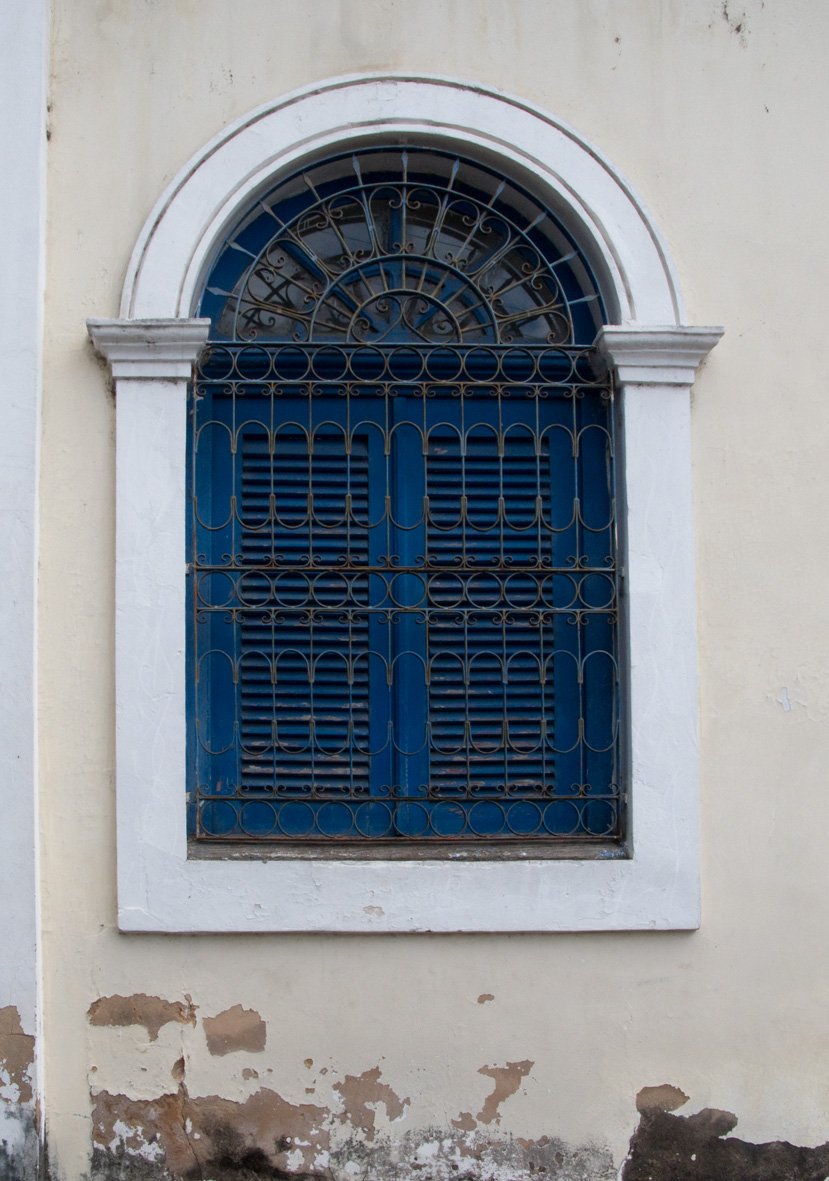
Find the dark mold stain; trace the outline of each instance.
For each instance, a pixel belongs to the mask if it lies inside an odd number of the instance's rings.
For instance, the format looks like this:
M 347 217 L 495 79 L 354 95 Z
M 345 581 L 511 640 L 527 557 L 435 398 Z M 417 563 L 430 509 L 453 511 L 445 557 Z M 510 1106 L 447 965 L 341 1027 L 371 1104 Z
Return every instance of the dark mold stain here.
M 824 1181 L 829 1175 L 829 1143 L 815 1148 L 800 1147 L 781 1141 L 759 1144 L 750 1143 L 728 1135 L 737 1124 L 737 1117 L 730 1112 L 707 1108 L 689 1116 L 679 1116 L 655 1109 L 642 1111 L 639 1124 L 631 1141 L 629 1154 L 620 1175 L 622 1181 Z
M 44 1146 L 38 1134 L 36 1111 L 33 1104 L 22 1106 L 5 1104 L 3 1120 L 0 1124 L 0 1181 L 31 1181 L 48 1176 L 48 1164 Z M 14 1124 L 14 1140 L 7 1139 Z

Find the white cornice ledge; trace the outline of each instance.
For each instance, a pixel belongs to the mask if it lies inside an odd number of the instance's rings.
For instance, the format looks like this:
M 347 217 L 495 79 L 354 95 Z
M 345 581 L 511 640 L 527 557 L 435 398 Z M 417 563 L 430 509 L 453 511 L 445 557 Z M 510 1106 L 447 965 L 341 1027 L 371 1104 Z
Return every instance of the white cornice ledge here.
M 722 327 L 689 327 L 685 326 L 643 327 L 625 325 L 601 327 L 594 344 L 615 369 L 620 384 L 671 385 L 688 387 L 693 384 L 698 367 L 723 335 Z
M 189 380 L 192 368 L 206 342 L 210 326 L 209 319 L 195 319 L 87 320 L 87 329 L 95 349 L 108 361 L 113 378 L 117 380 L 129 379 L 142 380 Z

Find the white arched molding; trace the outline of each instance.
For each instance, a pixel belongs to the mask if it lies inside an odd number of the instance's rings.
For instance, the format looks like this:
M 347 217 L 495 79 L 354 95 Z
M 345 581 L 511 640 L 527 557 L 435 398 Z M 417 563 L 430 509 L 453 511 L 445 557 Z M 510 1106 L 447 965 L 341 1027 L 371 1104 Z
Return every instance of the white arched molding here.
M 119 926 L 131 931 L 531 931 L 695 928 L 699 923 L 696 650 L 691 479 L 690 390 L 698 366 L 719 338 L 721 330 L 686 327 L 678 286 L 660 235 L 629 187 L 594 148 L 543 112 L 517 99 L 444 79 L 382 76 L 338 79 L 288 96 L 245 117 L 206 146 L 164 193 L 138 239 L 125 282 L 120 319 L 89 321 L 91 340 L 112 367 L 117 400 L 117 604 L 116 649 Z M 185 825 L 185 472 L 187 379 L 208 333 L 208 321 L 192 319 L 205 275 L 231 224 L 276 175 L 321 152 L 382 137 L 470 150 L 529 184 L 576 236 L 598 278 L 613 324 L 602 329 L 597 342 L 616 373 L 623 452 L 617 478 L 624 522 L 625 599 L 623 617 L 627 688 L 626 751 L 631 812 L 630 855 L 622 860 L 456 860 L 188 859 Z

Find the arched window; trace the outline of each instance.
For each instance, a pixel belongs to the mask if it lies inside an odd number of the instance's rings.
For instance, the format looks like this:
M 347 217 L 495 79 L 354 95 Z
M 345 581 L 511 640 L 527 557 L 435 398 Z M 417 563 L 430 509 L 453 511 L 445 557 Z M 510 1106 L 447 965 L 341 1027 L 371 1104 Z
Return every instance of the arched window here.
M 137 239 L 124 284 L 120 319 L 88 321 L 94 345 L 109 361 L 116 389 L 116 714 L 119 926 L 142 931 L 541 931 L 696 927 L 699 917 L 696 823 L 696 668 L 689 389 L 721 329 L 689 326 L 668 250 L 646 209 L 604 156 L 553 117 L 521 100 L 448 79 L 380 75 L 322 81 L 248 114 L 205 146 L 163 193 Z
M 392 853 L 563 847 L 619 848 L 624 838 L 618 751 L 617 571 L 611 383 L 590 347 L 605 316 L 595 280 L 578 246 L 557 219 L 524 187 L 471 158 L 416 144 L 364 147 L 304 165 L 259 197 L 228 234 L 205 280 L 199 313 L 211 320 L 210 346 L 200 360 L 190 405 L 190 788 L 192 837 L 205 844 L 265 841 L 290 847 L 387 844 Z

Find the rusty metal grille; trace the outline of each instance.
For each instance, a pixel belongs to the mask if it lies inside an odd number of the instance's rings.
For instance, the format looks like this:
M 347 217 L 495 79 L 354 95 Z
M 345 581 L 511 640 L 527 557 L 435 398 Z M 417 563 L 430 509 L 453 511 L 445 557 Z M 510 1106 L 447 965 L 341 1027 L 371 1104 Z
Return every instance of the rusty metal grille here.
M 625 832 L 619 765 L 618 601 L 612 388 L 589 349 L 544 345 L 260 344 L 213 344 L 196 371 L 190 401 L 190 586 L 191 836 L 205 845 L 262 841 L 274 846 L 455 848 L 614 843 Z
M 576 244 L 552 213 L 519 185 L 475 161 L 433 148 L 371 147 L 321 160 L 288 177 L 258 201 L 229 237 L 212 268 L 201 303 L 201 313 L 214 321 L 214 339 L 254 342 L 337 343 L 508 344 L 591 343 L 603 319 L 600 296 L 589 267 Z

